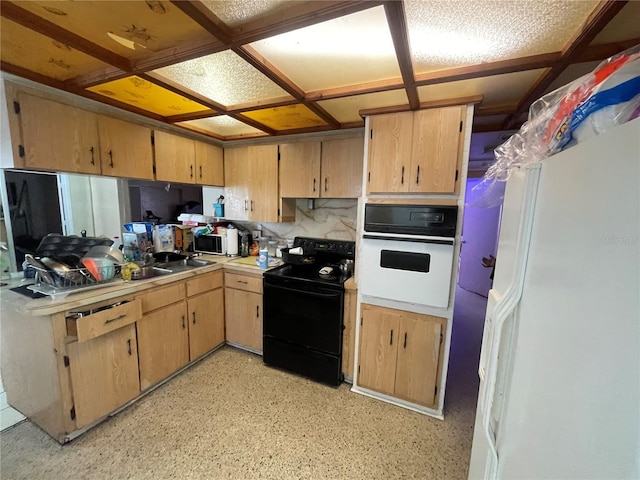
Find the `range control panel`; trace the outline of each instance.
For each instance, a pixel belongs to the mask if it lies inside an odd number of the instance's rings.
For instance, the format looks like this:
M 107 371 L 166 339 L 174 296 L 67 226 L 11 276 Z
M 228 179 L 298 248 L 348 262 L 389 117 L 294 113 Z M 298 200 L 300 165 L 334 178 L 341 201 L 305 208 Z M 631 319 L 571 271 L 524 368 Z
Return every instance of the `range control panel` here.
M 348 259 L 355 259 L 355 242 L 349 241 L 336 240 L 301 237 L 296 237 L 294 241 L 294 247 L 302 247 L 305 255 L 313 255 L 319 253 L 330 253 Z

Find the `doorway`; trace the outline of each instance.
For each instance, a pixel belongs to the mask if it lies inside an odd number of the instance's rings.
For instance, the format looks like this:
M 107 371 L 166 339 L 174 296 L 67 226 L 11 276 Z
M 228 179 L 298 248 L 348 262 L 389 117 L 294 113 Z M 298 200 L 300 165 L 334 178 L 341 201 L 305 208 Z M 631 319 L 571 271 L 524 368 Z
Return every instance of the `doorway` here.
M 471 178 L 467 181 L 463 222 L 459 268 L 458 285 L 465 290 L 487 297 L 492 284 L 493 270 L 497 248 L 501 210 L 501 206 L 487 208 L 472 206 L 480 194 L 472 189 L 481 182 L 482 178 Z
M 45 174 L 6 170 L 5 176 L 8 210 L 8 222 L 10 226 L 17 270 L 21 270 L 25 254 L 35 252 L 43 237 L 50 233 L 63 233 L 63 225 L 60 207 L 60 201 L 57 176 L 53 174 Z

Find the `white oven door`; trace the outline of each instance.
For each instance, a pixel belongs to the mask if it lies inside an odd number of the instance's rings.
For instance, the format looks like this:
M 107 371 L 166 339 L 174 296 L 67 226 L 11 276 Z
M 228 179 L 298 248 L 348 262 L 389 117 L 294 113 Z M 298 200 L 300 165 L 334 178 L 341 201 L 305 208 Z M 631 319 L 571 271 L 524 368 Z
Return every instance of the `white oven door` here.
M 392 300 L 436 307 L 448 308 L 450 287 L 454 249 L 454 240 L 450 238 L 372 234 L 365 234 L 363 238 L 360 265 L 359 286 L 363 295 Z

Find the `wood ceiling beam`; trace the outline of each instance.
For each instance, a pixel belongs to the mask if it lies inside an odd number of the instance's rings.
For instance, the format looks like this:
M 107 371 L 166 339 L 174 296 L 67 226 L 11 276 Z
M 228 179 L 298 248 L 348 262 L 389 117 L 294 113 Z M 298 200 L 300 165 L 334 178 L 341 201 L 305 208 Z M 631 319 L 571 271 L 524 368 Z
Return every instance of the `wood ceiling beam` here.
M 73 92 L 83 97 L 127 111 L 144 117 L 153 119 L 164 123 L 168 123 L 165 117 L 129 104 L 124 103 L 109 97 L 87 90 L 79 90 L 81 91 Z
M 330 125 L 335 128 L 339 128 L 339 122 L 321 107 L 313 102 L 306 102 L 304 91 L 288 78 L 272 64 L 257 52 L 253 47 L 247 46 L 233 48 L 234 52 L 276 84 L 312 111 Z
M 210 10 L 200 1 L 182 0 L 171 0 L 171 3 L 223 43 L 229 45 L 232 41 L 232 30 L 226 25 Z
M 65 83 L 62 81 L 37 73 L 19 66 L 8 63 L 4 61 L 0 61 L 0 70 L 42 84 L 61 90 L 65 90 Z
M 475 95 L 473 96 L 469 96 L 447 99 L 426 101 L 419 103 L 419 109 L 438 108 L 450 106 L 461 105 L 476 104 L 482 102 L 483 97 L 480 95 Z M 390 113 L 395 113 L 415 110 L 407 104 L 400 105 L 366 109 L 359 110 L 360 117 Z
M 619 53 L 627 49 L 640 44 L 640 37 L 633 39 L 605 44 L 599 45 L 592 45 L 588 47 L 582 52 L 576 56 L 575 63 L 579 63 L 586 62 L 603 60 Z
M 241 122 L 253 127 L 266 133 L 273 136 L 277 134 L 277 131 L 261 123 L 243 115 L 242 114 L 228 113 L 228 117 L 229 116 Z
M 624 0 L 607 0 L 600 2 L 599 6 L 589 18 L 582 29 L 576 33 L 563 50 L 561 60 L 554 65 L 540 77 L 518 104 L 518 108 L 506 119 L 502 125 L 503 130 L 513 129 L 520 115 L 526 111 L 533 102 L 542 96 L 568 65 L 575 62 L 586 48 L 600 32 L 620 11 L 628 2 Z
M 372 93 L 376 93 L 395 90 L 404 89 L 402 78 L 388 79 L 347 86 L 339 87 L 335 88 L 308 92 L 305 96 L 306 101 L 317 101 L 341 98 Z
M 206 118 L 211 118 L 216 117 L 222 115 L 221 113 L 215 110 L 210 109 L 199 112 L 181 114 L 169 116 L 166 117 L 166 120 L 171 123 L 175 123 L 201 119 Z
M 389 1 L 384 4 L 385 11 L 395 50 L 397 59 L 403 80 L 409 103 L 410 108 L 414 110 L 418 109 L 420 102 L 414 75 L 408 38 L 408 32 L 404 8 L 404 3 L 399 1 Z
M 484 63 L 470 66 L 459 67 L 420 74 L 416 75 L 416 85 L 421 86 L 471 79 L 489 76 L 505 74 L 548 67 L 554 64 L 560 60 L 562 56 L 560 52 L 554 52 L 500 61 Z
M 131 69 L 131 64 L 129 60 L 57 25 L 24 9 L 9 1 L 3 0 L 0 13 L 3 17 L 70 47 L 81 52 L 97 59 L 105 63 L 126 71 Z
M 474 111 L 474 116 L 477 117 L 495 116 L 502 115 L 508 115 L 514 112 L 517 108 L 517 104 L 506 104 L 508 105 L 485 106 L 481 106 L 477 107 Z

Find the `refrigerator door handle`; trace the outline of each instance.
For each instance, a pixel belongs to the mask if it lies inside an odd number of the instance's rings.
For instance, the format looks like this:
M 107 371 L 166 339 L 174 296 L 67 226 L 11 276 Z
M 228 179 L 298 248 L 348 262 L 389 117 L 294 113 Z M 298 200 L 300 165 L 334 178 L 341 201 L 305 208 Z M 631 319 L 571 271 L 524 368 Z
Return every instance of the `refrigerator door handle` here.
M 540 164 L 535 164 L 527 169 L 522 200 L 522 207 L 516 242 L 516 251 L 511 280 L 507 288 L 496 305 L 492 317 L 494 325 L 489 356 L 486 366 L 486 383 L 484 399 L 485 412 L 482 421 L 483 432 L 488 442 L 490 458 L 487 478 L 492 479 L 497 478 L 499 460 L 496 442 L 496 435 L 491 426 L 492 412 L 496 389 L 497 375 L 498 371 L 497 366 L 502 335 L 505 323 L 512 315 L 522 296 L 533 221 L 540 170 Z

